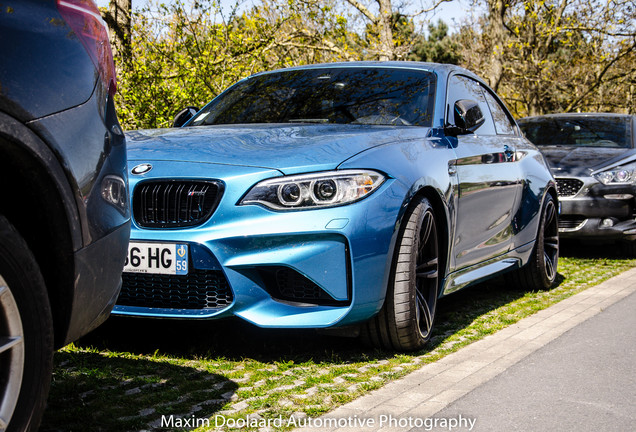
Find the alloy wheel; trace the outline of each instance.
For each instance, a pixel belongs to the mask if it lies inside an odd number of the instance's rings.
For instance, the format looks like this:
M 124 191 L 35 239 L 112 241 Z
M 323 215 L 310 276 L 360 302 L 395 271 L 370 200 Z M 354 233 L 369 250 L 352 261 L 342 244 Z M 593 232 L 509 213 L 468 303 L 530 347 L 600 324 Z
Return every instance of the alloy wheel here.
M 421 335 L 426 339 L 429 337 L 432 330 L 437 300 L 437 291 L 439 268 L 438 246 L 437 231 L 434 216 L 429 208 L 424 216 L 420 230 L 419 237 L 419 244 L 416 261 L 416 281 L 415 285 L 416 303 L 416 317 Z
M 6 281 L 0 275 L 0 361 L 2 374 L 0 392 L 0 430 L 6 429 L 15 409 L 20 391 L 24 372 L 24 340 L 22 323 L 18 306 Z
M 556 276 L 558 257 L 559 244 L 558 231 L 558 225 L 556 207 L 552 200 L 547 203 L 547 206 L 545 211 L 544 234 L 544 258 L 546 277 L 552 282 Z

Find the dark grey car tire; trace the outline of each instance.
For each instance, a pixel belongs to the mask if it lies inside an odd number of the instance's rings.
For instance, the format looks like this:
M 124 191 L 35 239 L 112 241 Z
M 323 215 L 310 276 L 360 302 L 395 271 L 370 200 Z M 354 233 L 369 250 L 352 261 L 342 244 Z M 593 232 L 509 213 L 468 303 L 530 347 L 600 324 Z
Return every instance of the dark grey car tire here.
M 522 268 L 506 275 L 508 283 L 521 290 L 542 290 L 549 289 L 554 283 L 556 279 L 557 273 L 559 246 L 558 229 L 558 217 L 556 204 L 554 199 L 549 193 L 546 197 L 543 205 L 539 228 L 534 248 L 529 262 Z
M 365 342 L 379 348 L 391 350 L 410 351 L 422 348 L 431 337 L 436 310 L 439 291 L 439 253 L 438 230 L 434 211 L 429 201 L 425 198 L 419 198 L 408 210 L 398 237 L 392 268 L 392 273 L 383 306 L 379 313 L 365 324 L 361 331 L 361 336 Z
M 26 242 L 4 216 L 0 215 L 0 420 L 0 429 L 7 427 L 7 431 L 37 431 L 45 406 L 51 379 L 53 348 L 53 325 L 50 307 L 44 281 L 37 263 Z

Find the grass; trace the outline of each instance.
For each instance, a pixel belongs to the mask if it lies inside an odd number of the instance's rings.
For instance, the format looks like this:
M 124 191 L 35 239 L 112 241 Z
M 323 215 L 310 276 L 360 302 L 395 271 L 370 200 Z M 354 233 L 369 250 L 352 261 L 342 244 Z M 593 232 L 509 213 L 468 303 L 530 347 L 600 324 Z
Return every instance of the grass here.
M 308 330 L 261 330 L 235 320 L 212 322 L 190 322 L 112 319 L 99 329 L 77 343 L 64 348 L 55 354 L 55 366 L 48 408 L 40 431 L 109 431 L 161 429 L 161 415 L 185 419 L 208 418 L 222 415 L 224 419 L 253 420 L 255 424 L 280 417 L 315 417 L 404 375 L 424 364 L 432 362 L 589 287 L 597 284 L 634 266 L 636 261 L 619 257 L 603 258 L 591 254 L 575 255 L 570 251 L 568 257 L 560 258 L 558 286 L 546 291 L 526 292 L 511 290 L 500 279 L 464 290 L 440 301 L 435 336 L 423 351 L 411 354 L 401 354 L 370 349 L 351 339 L 324 336 Z M 174 424 L 184 430 L 193 430 L 196 423 Z

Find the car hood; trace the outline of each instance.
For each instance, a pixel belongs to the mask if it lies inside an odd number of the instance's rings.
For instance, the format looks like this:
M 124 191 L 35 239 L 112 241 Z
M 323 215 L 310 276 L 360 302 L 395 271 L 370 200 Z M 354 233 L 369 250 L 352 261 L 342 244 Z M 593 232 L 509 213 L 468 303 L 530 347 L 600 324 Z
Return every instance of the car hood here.
M 334 169 L 344 161 L 363 151 L 376 146 L 396 141 L 403 141 L 426 137 L 429 132 L 427 128 L 357 125 L 267 125 L 242 125 L 204 126 L 169 129 L 140 130 L 127 133 L 128 155 L 129 161 L 141 162 L 150 161 L 188 161 L 276 169 L 285 174 L 293 174 L 301 172 L 311 167 L 312 171 Z
M 549 163 L 555 177 L 573 176 L 571 177 L 588 176 L 594 171 L 617 163 L 624 159 L 633 159 L 636 154 L 635 149 L 615 148 L 589 147 L 543 146 L 539 148 Z

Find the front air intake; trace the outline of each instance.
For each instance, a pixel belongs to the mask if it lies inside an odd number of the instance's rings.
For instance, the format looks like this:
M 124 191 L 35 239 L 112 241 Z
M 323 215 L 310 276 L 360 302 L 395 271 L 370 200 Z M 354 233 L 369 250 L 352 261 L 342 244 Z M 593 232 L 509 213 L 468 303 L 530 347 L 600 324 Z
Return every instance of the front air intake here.
M 151 228 L 174 228 L 195 226 L 203 223 L 210 218 L 217 206 L 222 194 L 222 183 L 212 181 L 186 181 L 177 180 L 173 181 L 152 181 L 140 183 L 135 189 L 133 195 L 133 214 L 136 222 L 140 227 Z
M 265 284 L 265 288 L 273 299 L 280 301 L 307 305 L 338 306 L 345 306 L 350 304 L 350 300 L 336 300 L 319 286 L 305 276 L 290 268 L 284 267 L 264 267 L 259 269 L 260 276 Z

